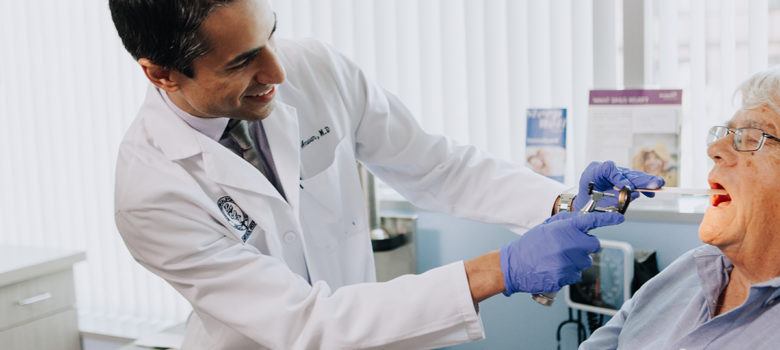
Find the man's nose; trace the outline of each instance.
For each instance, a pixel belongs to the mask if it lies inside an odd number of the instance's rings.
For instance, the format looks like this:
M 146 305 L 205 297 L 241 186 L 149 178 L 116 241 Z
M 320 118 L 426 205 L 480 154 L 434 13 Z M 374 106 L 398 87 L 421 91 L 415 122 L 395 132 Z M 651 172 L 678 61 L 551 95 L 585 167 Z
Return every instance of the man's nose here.
M 735 164 L 737 157 L 737 152 L 733 147 L 733 135 L 730 134 L 717 140 L 708 146 L 707 153 L 710 158 L 718 165 L 725 166 L 730 166 Z
M 260 62 L 254 77 L 257 82 L 264 85 L 280 84 L 284 82 L 285 78 L 285 72 L 279 60 L 274 48 L 269 46 L 264 49 L 259 60 Z

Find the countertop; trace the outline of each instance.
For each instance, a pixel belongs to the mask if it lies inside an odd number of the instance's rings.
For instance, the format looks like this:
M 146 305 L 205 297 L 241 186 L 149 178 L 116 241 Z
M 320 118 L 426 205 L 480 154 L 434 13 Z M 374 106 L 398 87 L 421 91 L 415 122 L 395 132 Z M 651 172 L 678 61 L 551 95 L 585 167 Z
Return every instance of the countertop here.
M 46 274 L 71 268 L 74 263 L 85 260 L 86 256 L 84 252 L 51 248 L 33 247 L 22 247 L 0 246 L 0 286 L 8 285 Z

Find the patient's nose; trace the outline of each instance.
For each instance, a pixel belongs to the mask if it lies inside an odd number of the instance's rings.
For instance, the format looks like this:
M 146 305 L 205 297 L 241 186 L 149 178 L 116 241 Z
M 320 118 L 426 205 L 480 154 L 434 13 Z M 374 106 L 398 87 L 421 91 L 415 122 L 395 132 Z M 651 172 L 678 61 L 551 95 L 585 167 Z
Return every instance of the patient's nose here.
M 731 166 L 736 163 L 737 155 L 737 151 L 732 147 L 733 135 L 729 135 L 721 138 L 708 146 L 707 153 L 710 158 L 718 165 L 723 166 Z

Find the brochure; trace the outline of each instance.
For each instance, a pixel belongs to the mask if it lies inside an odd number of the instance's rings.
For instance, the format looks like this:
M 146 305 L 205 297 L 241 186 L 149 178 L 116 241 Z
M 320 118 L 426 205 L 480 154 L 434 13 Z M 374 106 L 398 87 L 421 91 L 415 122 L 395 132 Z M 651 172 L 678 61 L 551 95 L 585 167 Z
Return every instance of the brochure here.
M 663 177 L 667 186 L 679 186 L 680 123 L 682 110 L 682 90 L 591 90 L 590 95 L 588 129 L 586 144 L 586 152 L 589 161 L 614 160 L 618 166 L 627 167 Z
M 566 166 L 566 122 L 567 110 L 563 108 L 546 108 L 544 109 L 528 109 L 527 114 L 526 159 L 527 165 L 538 173 L 563 183 Z

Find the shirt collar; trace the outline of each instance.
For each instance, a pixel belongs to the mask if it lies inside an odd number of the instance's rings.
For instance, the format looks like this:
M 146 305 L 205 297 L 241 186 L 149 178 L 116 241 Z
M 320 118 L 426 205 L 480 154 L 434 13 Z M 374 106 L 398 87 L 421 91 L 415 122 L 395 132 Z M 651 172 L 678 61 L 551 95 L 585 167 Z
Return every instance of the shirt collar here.
M 182 110 L 171 101 L 168 95 L 165 91 L 159 90 L 167 106 L 179 117 L 194 129 L 214 140 L 218 142 L 220 139 L 227 125 L 229 118 L 222 117 L 208 118 L 196 117 Z
M 756 288 L 768 288 L 772 290 L 769 300 L 777 299 L 780 295 L 780 277 L 775 277 L 775 278 L 756 284 L 751 287 Z
M 780 288 L 780 277 L 776 277 L 774 278 L 754 285 L 754 286 L 759 287 L 767 287 Z
M 729 281 L 729 274 L 733 267 L 732 263 L 722 252 L 719 248 L 710 245 L 706 245 L 697 248 L 694 254 L 697 270 L 705 297 L 709 303 L 716 303 L 721 293 Z M 767 288 L 773 290 L 769 299 L 774 299 L 780 296 L 780 276 L 763 282 L 751 285 L 751 289 L 760 289 Z
M 704 296 L 709 306 L 714 307 L 718 300 L 721 293 L 728 283 L 729 279 L 729 273 L 733 266 L 729 259 L 715 246 L 705 245 L 696 249 L 693 254 L 698 274 L 701 284 Z

